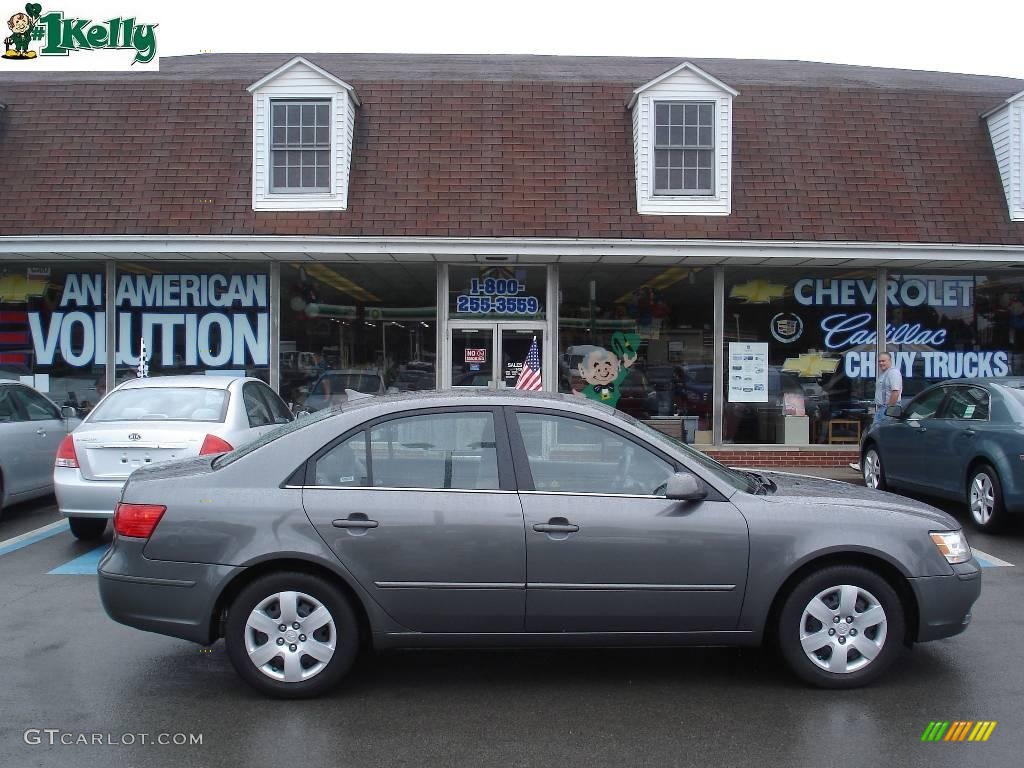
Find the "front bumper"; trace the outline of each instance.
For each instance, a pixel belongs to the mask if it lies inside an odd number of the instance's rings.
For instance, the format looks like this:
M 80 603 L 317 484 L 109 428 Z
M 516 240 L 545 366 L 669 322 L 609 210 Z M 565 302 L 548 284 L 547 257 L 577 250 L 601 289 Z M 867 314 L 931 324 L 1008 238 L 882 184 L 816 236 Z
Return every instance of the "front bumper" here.
M 101 601 L 108 615 L 117 622 L 143 630 L 184 639 L 203 644 L 209 644 L 216 640 L 217 627 L 215 622 L 214 609 L 217 598 L 230 580 L 245 568 L 232 566 L 150 560 L 142 554 L 147 540 L 116 536 L 112 545 L 100 562 L 98 568 L 98 583 Z
M 94 517 L 112 518 L 124 486 L 127 480 L 100 481 L 83 479 L 80 469 L 60 467 L 54 469 L 54 489 L 60 513 L 66 517 Z
M 967 563 L 953 566 L 954 575 L 917 578 L 908 579 L 917 599 L 919 619 L 916 640 L 922 642 L 953 636 L 965 631 L 971 619 L 971 609 L 981 592 L 981 569 L 974 557 Z

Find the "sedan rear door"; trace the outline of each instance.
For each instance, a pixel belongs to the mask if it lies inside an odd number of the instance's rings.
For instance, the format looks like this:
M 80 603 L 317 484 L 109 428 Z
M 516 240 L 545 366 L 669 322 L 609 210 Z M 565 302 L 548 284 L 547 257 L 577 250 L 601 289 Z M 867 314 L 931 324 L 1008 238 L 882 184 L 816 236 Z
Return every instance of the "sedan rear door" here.
M 379 418 L 343 435 L 308 461 L 302 500 L 308 516 L 329 547 L 391 617 L 410 630 L 441 633 L 521 633 L 525 608 L 525 549 L 522 511 L 511 472 L 510 450 L 503 422 L 492 408 L 432 408 Z
M 509 408 L 509 423 L 526 526 L 527 554 L 527 632 L 676 632 L 730 630 L 736 627 L 745 589 L 749 550 L 747 524 L 735 505 L 713 493 L 705 500 L 684 502 L 665 499 L 663 486 L 680 465 L 643 440 L 591 418 L 540 409 Z

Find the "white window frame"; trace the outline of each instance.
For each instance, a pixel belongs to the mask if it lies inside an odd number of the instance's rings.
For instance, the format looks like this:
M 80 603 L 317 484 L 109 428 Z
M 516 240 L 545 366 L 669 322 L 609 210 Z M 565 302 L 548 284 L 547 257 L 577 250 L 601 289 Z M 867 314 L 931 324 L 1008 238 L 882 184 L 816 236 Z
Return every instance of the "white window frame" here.
M 651 103 L 651 136 L 650 185 L 651 195 L 658 198 L 715 198 L 717 191 L 716 175 L 718 141 L 717 112 L 717 103 L 714 99 L 700 100 L 685 100 L 662 98 L 652 98 Z M 662 105 L 686 105 L 710 106 L 712 110 L 712 145 L 710 149 L 712 154 L 711 187 L 708 191 L 668 190 L 659 192 L 656 182 L 656 156 L 659 149 L 656 138 L 657 130 L 657 106 Z M 662 147 L 667 151 L 707 151 L 707 148 L 694 147 L 688 148 L 684 145 L 679 147 Z
M 336 146 L 334 132 L 334 98 L 284 98 L 276 95 L 268 100 L 267 135 L 267 194 L 276 196 L 281 195 L 334 195 L 334 153 Z M 328 186 L 324 188 L 287 187 L 275 188 L 273 179 L 274 171 L 274 151 L 323 151 L 324 148 L 285 147 L 275 150 L 273 138 L 273 109 L 276 104 L 299 106 L 320 106 L 326 104 L 328 108 L 328 143 L 326 149 L 328 156 Z

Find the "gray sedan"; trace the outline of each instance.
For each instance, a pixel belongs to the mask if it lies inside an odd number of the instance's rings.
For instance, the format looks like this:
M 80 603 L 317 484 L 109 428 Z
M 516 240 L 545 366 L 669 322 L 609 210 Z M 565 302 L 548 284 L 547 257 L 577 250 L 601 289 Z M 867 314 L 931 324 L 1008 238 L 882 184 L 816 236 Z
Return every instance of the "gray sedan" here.
M 891 406 L 886 410 L 889 420 L 870 431 L 863 442 L 861 464 L 866 486 L 876 489 L 898 488 L 967 502 L 972 521 L 978 529 L 990 532 L 1000 529 L 1014 516 L 1024 514 L 1024 378 L 952 380 L 924 389 L 905 406 Z
M 101 599 L 110 617 L 129 626 L 208 644 L 224 636 L 229 657 L 242 678 L 266 694 L 288 697 L 319 695 L 342 677 L 363 647 L 647 645 L 755 645 L 772 640 L 796 675 L 815 686 L 849 689 L 877 679 L 909 644 L 960 634 L 968 624 L 980 589 L 980 569 L 956 520 L 929 506 L 885 493 L 805 476 L 734 471 L 610 408 L 567 396 L 515 393 L 437 393 L 368 398 L 297 421 L 228 454 L 142 468 L 131 475 L 115 514 L 115 541 L 99 565 Z
M 52 493 L 54 488 L 52 470 L 56 453 L 61 442 L 79 422 L 72 408 L 60 409 L 45 396 L 33 388 L 15 381 L 0 379 L 0 513 L 5 505 L 27 500 Z

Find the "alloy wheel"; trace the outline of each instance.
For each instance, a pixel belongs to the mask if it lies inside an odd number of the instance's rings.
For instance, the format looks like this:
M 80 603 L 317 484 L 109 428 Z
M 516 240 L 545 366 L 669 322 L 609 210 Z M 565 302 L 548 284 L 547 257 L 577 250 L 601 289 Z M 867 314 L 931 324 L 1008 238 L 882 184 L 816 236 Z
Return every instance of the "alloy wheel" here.
M 338 635 L 335 621 L 325 606 L 315 598 L 303 592 L 283 591 L 268 596 L 253 608 L 246 622 L 244 633 L 244 645 L 250 661 L 264 675 L 279 682 L 294 683 L 311 679 L 323 671 L 331 660 L 337 647 Z
M 880 460 L 877 453 L 873 450 L 869 450 L 865 455 L 863 461 L 863 472 L 865 484 L 868 488 L 878 489 L 881 482 L 881 467 Z
M 866 589 L 854 585 L 844 584 L 826 588 L 813 597 L 804 609 L 800 622 L 800 643 L 805 654 L 815 666 L 830 673 L 847 674 L 867 667 L 881 652 L 886 641 L 888 624 L 885 612 L 878 599 Z
M 970 489 L 970 507 L 973 518 L 979 525 L 984 526 L 989 524 L 995 509 L 995 490 L 991 478 L 984 472 L 980 472 L 973 478 Z

